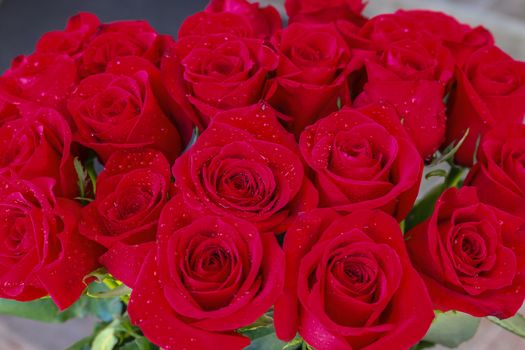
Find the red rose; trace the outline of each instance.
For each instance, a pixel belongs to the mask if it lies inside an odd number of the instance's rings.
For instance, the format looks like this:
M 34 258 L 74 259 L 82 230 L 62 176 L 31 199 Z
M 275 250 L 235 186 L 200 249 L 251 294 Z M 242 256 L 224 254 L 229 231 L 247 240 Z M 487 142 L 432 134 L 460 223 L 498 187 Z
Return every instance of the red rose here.
M 77 227 L 81 207 L 73 201 L 54 197 L 52 190 L 54 181 L 47 178 L 36 178 L 29 181 L 22 180 L 4 172 L 0 177 L 0 242 L 2 254 L 0 258 L 0 297 L 22 301 L 34 300 L 49 294 L 62 311 L 78 299 L 85 288 L 83 278 L 97 267 L 97 258 L 100 251 L 97 245 L 88 241 L 78 234 Z
M 193 36 L 182 38 L 170 49 L 165 57 L 162 65 L 164 78 L 168 80 L 167 87 L 175 101 L 182 105 L 188 105 L 188 101 L 198 113 L 203 125 L 208 125 L 213 116 L 221 111 L 247 106 L 260 102 L 268 73 L 277 67 L 277 57 L 273 50 L 263 44 L 262 40 L 235 37 L 226 35 L 209 35 L 207 36 Z
M 71 132 L 67 123 L 57 111 L 28 103 L 16 105 L 0 102 L 0 169 L 11 169 L 24 179 L 29 179 L 37 177 L 49 177 L 55 180 L 54 192 L 58 195 L 71 198 L 78 194 L 77 176 L 73 163 L 73 158 L 70 152 L 71 142 Z
M 67 54 L 76 58 L 81 53 L 87 40 L 96 33 L 100 25 L 100 21 L 94 14 L 86 13 L 79 13 L 68 20 L 66 28 L 62 31 L 54 31 L 46 33 L 40 38 L 36 46 L 36 51 L 42 53 L 56 53 Z
M 394 106 L 401 117 L 401 121 L 423 158 L 430 158 L 442 144 L 445 136 L 445 106 L 443 102 L 447 87 L 453 77 L 454 61 L 448 49 L 444 47 L 440 41 L 429 35 L 420 34 L 413 38 L 410 32 L 397 36 L 389 37 L 390 32 L 386 32 L 387 38 L 382 38 L 383 31 L 367 33 L 372 39 L 372 46 L 378 46 L 377 58 L 366 61 L 367 80 L 364 89 L 355 102 L 356 107 L 379 102 L 386 102 Z M 377 24 L 374 29 L 381 28 L 382 21 L 376 20 Z M 374 42 L 376 35 L 378 41 Z
M 457 86 L 450 100 L 449 109 L 449 118 L 447 124 L 447 143 L 461 138 L 469 128 L 469 134 L 463 145 L 455 155 L 456 162 L 463 165 L 471 166 L 473 162 L 473 157 L 478 138 L 489 129 L 497 125 L 516 123 L 523 123 L 525 115 L 525 62 L 515 60 L 496 47 L 489 47 L 480 50 L 471 55 L 463 69 L 456 70 Z
M 249 37 L 263 39 L 270 38 L 276 31 L 281 29 L 282 25 L 282 20 L 278 11 L 272 6 L 260 7 L 258 3 L 250 3 L 245 0 L 211 0 L 205 11 L 201 12 L 189 17 L 184 21 L 179 30 L 179 38 L 190 35 L 229 34 L 234 34 L 244 37 Z
M 277 110 L 291 119 L 291 126 L 295 133 L 299 134 L 305 127 L 317 119 L 337 110 L 338 102 L 343 105 L 349 103 L 350 93 L 348 88 L 347 79 L 350 73 L 360 67 L 360 61 L 347 45 L 336 29 L 334 25 L 318 25 L 295 23 L 278 33 L 272 40 L 280 55 L 280 59 L 275 78 L 271 80 L 265 99 Z
M 132 320 L 152 342 L 167 350 L 183 349 L 206 350 L 220 346 L 225 349 L 239 350 L 249 345 L 249 340 L 236 332 L 238 328 L 252 324 L 269 309 L 282 290 L 284 273 L 284 257 L 273 233 L 259 233 L 254 225 L 246 221 L 232 217 L 208 216 L 185 207 L 180 197 L 174 197 L 164 209 L 159 222 L 158 247 L 146 259 L 132 293 L 128 311 Z
M 466 179 L 465 184 L 476 187 L 481 201 L 489 204 L 525 219 L 525 126 L 521 124 L 497 127 L 487 133 L 482 138 L 477 156 L 478 163 L 474 165 Z
M 285 0 L 285 7 L 290 23 L 298 22 L 311 23 L 329 23 L 341 20 L 348 21 L 360 25 L 366 23 L 366 18 L 361 15 L 366 5 L 365 1 L 359 0 L 325 0 L 321 1 L 317 0 Z
M 106 24 L 102 24 L 99 28 L 96 34 L 86 45 L 81 55 L 79 71 L 82 76 L 86 76 L 104 72 L 108 64 L 115 59 L 130 56 L 142 57 L 158 65 L 162 56 L 164 42 L 165 38 L 157 33 L 146 21 L 122 21 Z
M 297 146 L 292 135 L 286 132 L 277 120 L 274 111 L 263 104 L 218 114 L 192 147 L 177 160 L 173 169 L 176 182 L 189 206 L 197 210 L 205 210 L 213 214 L 235 216 L 252 222 L 262 231 L 272 230 L 282 232 L 291 218 L 299 212 L 317 207 L 317 192 L 305 175 Z
M 160 151 L 172 162 L 179 153 L 181 148 L 180 136 L 177 129 L 161 106 L 156 94 L 160 79 L 155 67 L 146 65 L 142 59 L 137 58 L 122 60 L 116 60 L 106 73 L 97 74 L 86 78 L 79 85 L 68 101 L 68 108 L 76 125 L 77 129 L 75 136 L 78 141 L 85 146 L 96 151 L 103 161 L 107 160 L 111 154 L 119 150 L 143 148 L 150 147 Z M 147 70 L 136 69 L 143 66 Z
M 494 43 L 494 39 L 488 30 L 480 26 L 473 28 L 466 24 L 460 23 L 454 18 L 441 12 L 422 10 L 399 10 L 394 15 L 402 18 L 401 22 L 409 23 L 409 30 L 420 33 L 423 32 L 427 35 L 431 35 L 440 39 L 445 47 L 449 49 L 458 65 L 462 66 L 466 59 L 475 51 L 480 48 L 487 46 L 492 46 Z
M 377 350 L 381 349 L 404 350 L 418 342 L 426 333 L 434 316 L 431 303 L 422 280 L 411 265 L 406 251 L 402 234 L 396 221 L 380 211 L 357 211 L 347 216 L 340 216 L 330 209 L 319 209 L 301 215 L 286 234 L 284 244 L 286 264 L 284 295 L 276 302 L 274 313 L 277 333 L 280 338 L 288 340 L 294 337 L 297 330 L 309 345 L 318 350 L 347 349 Z
M 0 78 L 0 99 L 18 103 L 30 101 L 48 107 L 56 109 L 62 113 L 66 111 L 65 105 L 67 97 L 75 87 L 78 80 L 77 66 L 74 59 L 69 56 L 64 54 L 48 53 L 35 53 L 29 56 L 20 56 L 14 59 L 11 68 L 4 73 Z
M 398 117 L 392 109 L 377 106 L 359 111 L 346 108 L 318 121 L 313 125 L 305 129 L 300 138 L 300 148 L 304 158 L 314 172 L 316 186 L 320 194 L 320 206 L 333 208 L 346 213 L 361 209 L 372 209 L 379 208 L 393 215 L 399 220 L 403 220 L 412 207 L 417 195 L 422 175 L 423 163 L 416 150 L 404 133 L 402 127 L 397 121 Z
M 145 149 L 133 151 L 120 151 L 113 154 L 106 163 L 104 169 L 97 178 L 97 186 L 96 199 L 83 209 L 80 233 L 108 248 L 118 242 L 128 244 L 137 244 L 155 240 L 158 219 L 171 191 L 171 178 L 170 165 L 163 155 L 159 151 Z
M 525 231 L 525 221 L 490 206 L 480 203 L 477 197 L 475 188 L 464 187 L 460 189 L 452 188 L 444 192 L 436 204 L 434 213 L 430 219 L 412 229 L 407 235 L 407 244 L 411 259 L 425 281 L 436 308 L 444 311 L 451 310 L 461 311 L 480 317 L 489 315 L 504 318 L 513 316 L 523 304 L 525 293 L 523 286 L 525 282 L 525 242 L 523 238 Z

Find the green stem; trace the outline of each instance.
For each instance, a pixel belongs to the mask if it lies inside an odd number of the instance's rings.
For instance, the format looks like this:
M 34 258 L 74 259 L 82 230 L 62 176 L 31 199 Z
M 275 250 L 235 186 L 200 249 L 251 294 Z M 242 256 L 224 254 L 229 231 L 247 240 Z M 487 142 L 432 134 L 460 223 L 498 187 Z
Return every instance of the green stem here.
M 457 187 L 460 185 L 463 178 L 464 168 L 452 166 L 444 182 L 434 187 L 420 200 L 414 205 L 414 207 L 405 220 L 405 226 L 406 232 L 408 231 L 418 224 L 422 222 L 432 215 L 434 208 L 436 202 L 445 190 L 452 187 Z

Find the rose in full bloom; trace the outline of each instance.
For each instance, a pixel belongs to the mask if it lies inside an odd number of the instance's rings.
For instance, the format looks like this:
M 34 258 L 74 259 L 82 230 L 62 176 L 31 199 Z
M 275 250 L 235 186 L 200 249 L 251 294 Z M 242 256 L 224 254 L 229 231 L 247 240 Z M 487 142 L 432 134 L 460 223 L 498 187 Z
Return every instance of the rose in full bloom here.
M 71 132 L 67 123 L 61 115 L 55 110 L 30 103 L 14 104 L 0 102 L 0 169 L 9 169 L 17 173 L 21 178 L 30 179 L 37 177 L 49 177 L 55 179 L 54 194 L 70 198 L 75 197 L 78 192 L 77 178 L 70 149 L 72 140 Z
M 433 216 L 407 233 L 407 244 L 409 253 L 413 263 L 423 277 L 435 306 L 439 310 L 458 310 L 480 317 L 489 315 L 504 318 L 513 316 L 523 304 L 525 293 L 523 286 L 525 282 L 525 242 L 523 238 L 525 231 L 525 221 L 495 208 L 480 202 L 473 187 L 464 187 L 460 189 L 452 188 L 444 192 L 436 204 Z
M 329 23 L 341 20 L 361 25 L 365 23 L 367 19 L 361 15 L 367 3 L 362 0 L 325 0 L 321 1 L 315 0 L 285 0 L 285 7 L 290 23 L 298 22 L 311 23 Z
M 525 115 L 525 62 L 517 61 L 496 47 L 487 47 L 479 50 L 470 56 L 463 69 L 456 69 L 457 86 L 451 97 L 449 107 L 449 118 L 447 124 L 447 143 L 461 139 L 468 128 L 469 134 L 462 146 L 454 156 L 457 163 L 467 166 L 472 166 L 476 145 L 479 137 L 492 127 L 503 124 L 523 123 Z
M 385 106 L 375 106 L 360 110 L 346 108 L 318 121 L 303 131 L 300 138 L 300 149 L 304 158 L 314 173 L 315 185 L 319 192 L 321 207 L 332 207 L 338 211 L 347 213 L 360 209 L 381 209 L 393 215 L 399 220 L 403 220 L 412 207 L 418 192 L 422 174 L 423 163 L 417 151 L 405 133 L 394 110 Z
M 192 35 L 208 35 L 212 33 L 217 34 L 234 34 L 243 37 L 247 37 L 263 39 L 269 38 L 278 30 L 282 28 L 282 20 L 278 11 L 272 6 L 260 7 L 258 3 L 251 3 L 245 0 L 211 0 L 205 11 L 199 12 L 185 19 L 178 32 L 179 38 Z
M 317 119 L 337 110 L 339 105 L 349 104 L 350 94 L 347 82 L 349 74 L 361 67 L 361 60 L 357 54 L 350 49 L 333 24 L 312 24 L 294 23 L 276 34 L 272 42 L 279 52 L 280 58 L 275 77 L 270 82 L 265 99 L 278 111 L 284 114 L 284 118 L 289 121 L 294 132 L 298 134 L 308 125 L 312 123 Z
M 98 267 L 97 259 L 100 252 L 99 247 L 78 234 L 77 226 L 80 215 L 80 205 L 68 199 L 56 198 L 52 192 L 54 181 L 49 178 L 35 178 L 30 181 L 22 180 L 15 175 L 5 171 L 0 174 L 0 252 L 0 297 L 22 301 L 34 300 L 49 295 L 62 311 L 78 299 L 85 288 L 83 278 Z
M 284 272 L 284 257 L 273 232 L 259 232 L 255 226 L 249 222 L 235 217 L 208 215 L 186 207 L 181 197 L 176 195 L 167 205 L 163 211 L 159 222 L 158 247 L 147 256 L 134 287 L 128 309 L 131 320 L 141 329 L 149 340 L 167 350 L 189 349 L 205 350 L 219 346 L 225 349 L 240 350 L 249 345 L 249 339 L 237 333 L 237 329 L 253 323 L 268 310 L 282 291 Z
M 286 227 L 291 218 L 299 212 L 317 207 L 317 191 L 305 175 L 299 152 L 293 136 L 284 130 L 276 118 L 275 112 L 265 103 L 218 114 L 192 147 L 177 160 L 173 169 L 176 184 L 190 207 L 196 210 L 204 210 L 213 214 L 235 216 L 252 222 L 262 231 L 273 230 L 281 233 Z
M 76 126 L 75 139 L 86 147 L 94 150 L 103 161 L 107 160 L 111 154 L 119 150 L 125 150 L 149 147 L 161 151 L 170 161 L 174 160 L 181 150 L 181 138 L 178 130 L 164 107 L 160 85 L 159 71 L 152 65 L 137 56 L 126 59 L 120 59 L 113 62 L 105 73 L 90 76 L 82 80 L 68 101 L 68 108 Z
M 380 211 L 356 211 L 347 216 L 341 216 L 331 209 L 319 209 L 301 214 L 286 234 L 284 244 L 286 267 L 284 294 L 276 302 L 274 314 L 277 334 L 282 339 L 291 340 L 298 331 L 308 344 L 317 350 L 346 349 L 382 349 L 403 350 L 408 349 L 422 338 L 428 329 L 434 316 L 431 302 L 422 279 L 411 265 L 398 223 L 390 216 Z
M 36 51 L 42 53 L 54 53 L 67 54 L 73 57 L 78 57 L 82 52 L 86 43 L 97 31 L 101 23 L 96 15 L 89 13 L 80 13 L 73 16 L 69 19 L 65 28 L 63 31 L 52 31 L 44 34 L 37 43 L 36 47 Z
M 268 74 L 277 67 L 278 58 L 273 50 L 258 39 L 238 37 L 234 35 L 216 34 L 203 36 L 190 36 L 182 38 L 169 48 L 163 60 L 162 67 L 163 78 L 172 97 L 178 104 L 184 108 L 190 116 L 197 115 L 192 119 L 199 119 L 202 125 L 207 126 L 212 118 L 219 112 L 226 110 L 248 106 L 259 102 L 263 96 Z
M 136 244 L 155 240 L 158 219 L 172 189 L 170 165 L 164 156 L 159 151 L 145 149 L 130 151 L 120 151 L 113 154 L 106 163 L 104 169 L 97 178 L 97 188 L 95 200 L 83 208 L 80 232 L 87 237 L 108 248 L 117 243 Z
M 476 187 L 478 191 L 479 198 L 484 202 L 525 219 L 525 125 L 517 124 L 497 127 L 485 134 L 481 141 L 477 155 L 477 162 L 468 174 L 465 184 Z

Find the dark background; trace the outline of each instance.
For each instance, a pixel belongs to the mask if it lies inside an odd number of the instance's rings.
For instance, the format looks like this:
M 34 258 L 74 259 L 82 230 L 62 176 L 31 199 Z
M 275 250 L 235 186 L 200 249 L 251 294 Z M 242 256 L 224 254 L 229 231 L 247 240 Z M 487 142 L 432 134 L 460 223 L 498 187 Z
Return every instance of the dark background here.
M 8 68 L 13 57 L 18 55 L 31 53 L 39 37 L 46 31 L 63 29 L 69 17 L 79 12 L 91 12 L 95 14 L 104 22 L 127 19 L 143 19 L 149 21 L 155 29 L 161 33 L 176 35 L 177 30 L 184 18 L 204 8 L 208 1 L 204 0 L 0 0 L 0 73 Z

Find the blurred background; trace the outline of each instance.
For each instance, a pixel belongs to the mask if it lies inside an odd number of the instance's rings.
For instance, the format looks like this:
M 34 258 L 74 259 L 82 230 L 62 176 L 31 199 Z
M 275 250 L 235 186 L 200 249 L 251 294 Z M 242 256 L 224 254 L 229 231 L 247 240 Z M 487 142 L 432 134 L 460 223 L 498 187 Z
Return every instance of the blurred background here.
M 0 73 L 8 68 L 12 59 L 17 55 L 31 53 L 38 38 L 45 32 L 64 28 L 67 19 L 78 12 L 87 11 L 95 13 L 103 22 L 126 19 L 143 19 L 149 21 L 159 32 L 174 35 L 184 18 L 204 8 L 207 0 L 0 0 Z M 371 16 L 379 13 L 390 12 L 400 8 L 425 8 L 443 11 L 473 25 L 481 24 L 493 32 L 499 46 L 517 58 L 525 60 L 525 0 L 370 0 L 366 13 Z M 93 322 L 89 319 L 71 321 L 64 325 L 51 325 L 0 316 L 0 350 L 58 350 L 65 349 L 74 342 L 90 334 Z M 459 348 L 463 350 L 486 350 L 491 349 L 512 350 L 525 349 L 525 341 L 501 330 L 483 320 L 476 337 Z M 260 3 L 270 3 L 282 9 L 284 0 L 264 0 Z

